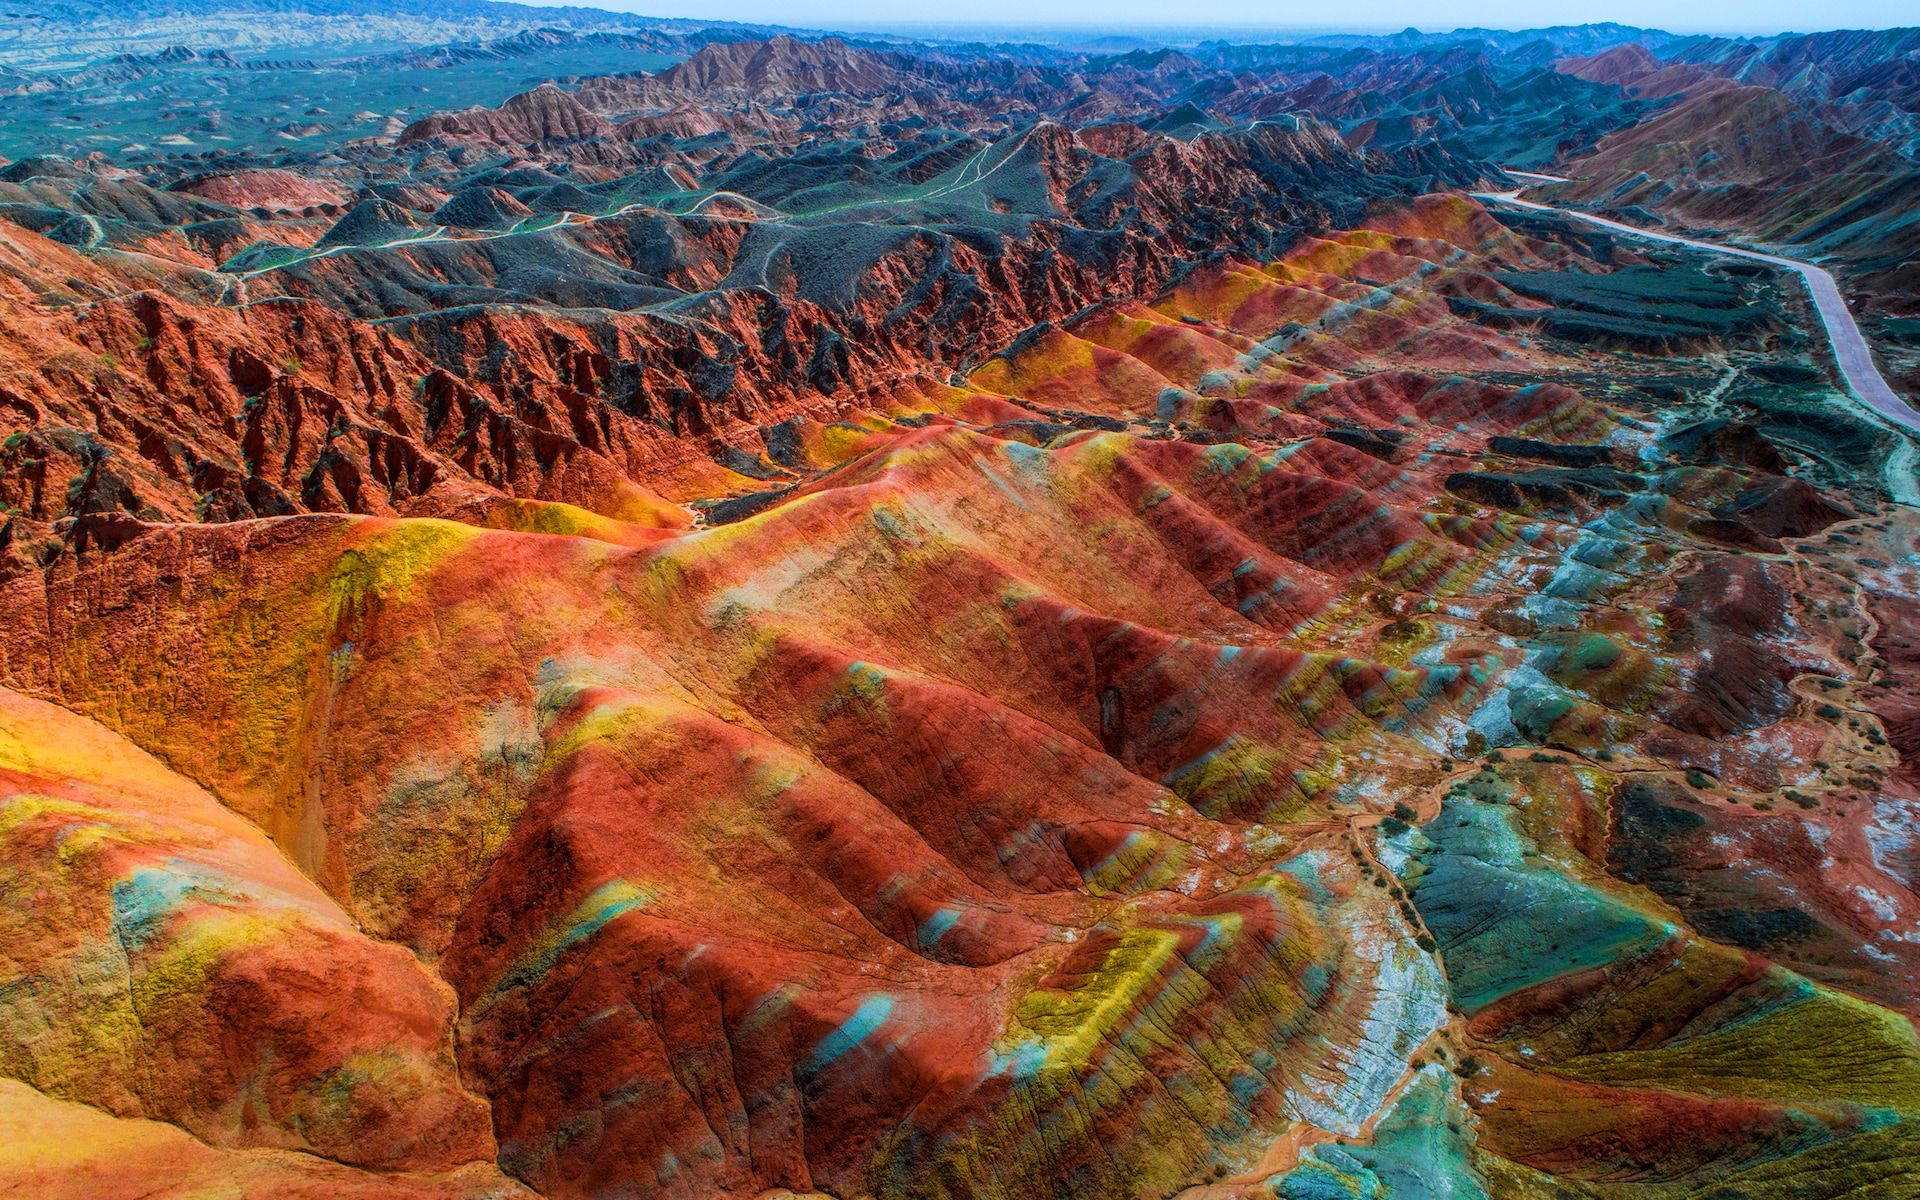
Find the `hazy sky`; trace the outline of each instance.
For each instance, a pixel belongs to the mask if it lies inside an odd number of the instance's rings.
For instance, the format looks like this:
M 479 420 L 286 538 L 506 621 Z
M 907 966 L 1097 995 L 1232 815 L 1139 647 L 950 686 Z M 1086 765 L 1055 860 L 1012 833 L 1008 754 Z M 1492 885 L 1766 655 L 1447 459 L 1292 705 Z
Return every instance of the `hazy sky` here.
M 1378 30 L 1411 27 L 1442 31 L 1472 25 L 1513 29 L 1609 20 L 1673 30 L 1764 33 L 1842 28 L 1877 28 L 1920 23 L 1920 6 L 1911 0 L 1475 0 L 1457 5 L 1418 0 L 1340 0 L 1334 3 L 1275 3 L 1270 0 L 1215 0 L 1199 5 L 1157 0 L 827 0 L 571 0 L 578 3 L 665 16 L 742 20 L 805 27 L 866 29 L 969 25 L 1105 28 L 1117 32 L 1169 26 L 1250 29 Z

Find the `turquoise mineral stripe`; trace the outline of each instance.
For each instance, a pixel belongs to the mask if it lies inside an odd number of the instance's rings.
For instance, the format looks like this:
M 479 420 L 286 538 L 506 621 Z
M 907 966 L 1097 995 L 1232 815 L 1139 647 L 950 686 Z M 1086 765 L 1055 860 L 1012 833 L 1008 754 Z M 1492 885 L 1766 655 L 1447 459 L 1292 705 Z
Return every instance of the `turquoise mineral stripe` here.
M 812 1076 L 861 1045 L 888 1021 L 896 1005 L 893 997 L 882 993 L 868 996 L 842 1024 L 821 1041 L 801 1069 L 803 1075 Z

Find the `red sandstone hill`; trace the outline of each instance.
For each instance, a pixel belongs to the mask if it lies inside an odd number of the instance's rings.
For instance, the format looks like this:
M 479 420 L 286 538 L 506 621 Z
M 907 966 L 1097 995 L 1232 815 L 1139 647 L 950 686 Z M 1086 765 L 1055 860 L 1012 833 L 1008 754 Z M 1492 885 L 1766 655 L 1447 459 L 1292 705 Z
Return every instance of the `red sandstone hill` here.
M 267 168 L 204 176 L 175 185 L 177 190 L 238 209 L 265 209 L 276 212 L 345 204 L 349 197 L 345 191 L 327 182 L 285 170 Z
M 872 92 L 912 85 L 916 80 L 874 52 L 852 48 L 835 38 L 804 42 L 784 35 L 765 40 L 720 44 L 706 47 L 685 61 L 661 72 L 653 78 L 666 87 L 699 93 L 795 94 L 813 92 Z
M 1658 69 L 1662 64 L 1646 47 L 1637 43 L 1627 43 L 1592 56 L 1563 60 L 1555 66 L 1561 71 L 1591 81 L 1625 86 L 1641 76 Z
M 1815 180 L 1838 173 L 1887 172 L 1902 168 L 1898 156 L 1880 145 L 1836 129 L 1773 88 L 1732 87 L 1697 96 L 1604 139 L 1576 165 L 1582 176 L 1643 172 L 1656 179 L 1676 183 L 1693 179 L 1707 184 L 1739 183 L 1772 189 Z
M 1593 82 L 1614 85 L 1634 97 L 1660 98 L 1677 95 L 1695 95 L 1735 84 L 1702 66 L 1664 62 L 1638 43 L 1627 43 L 1593 56 L 1565 59 L 1555 64 L 1557 71 Z
M 545 84 L 531 91 L 519 94 L 494 109 L 476 108 L 457 113 L 436 114 L 411 124 L 400 134 L 399 143 L 403 145 L 438 137 L 456 140 L 475 140 L 516 147 L 553 142 L 573 141 L 607 136 L 612 127 L 554 84 Z
M 1364 228 L 1301 237 L 1272 259 L 1199 263 L 1148 303 L 1106 302 L 1011 341 L 962 381 L 877 391 L 834 413 L 770 405 L 734 419 L 731 461 L 769 486 L 664 529 L 570 484 L 584 445 L 638 437 L 590 385 L 614 367 L 528 313 L 466 315 L 471 363 L 415 391 L 407 332 L 280 301 L 237 314 L 105 292 L 117 281 L 73 252 L 20 238 L 42 300 L 9 301 L 7 341 L 40 337 L 0 381 L 8 421 L 35 423 L 0 478 L 41 477 L 41 516 L 12 515 L 0 540 L 0 864 L 8 968 L 35 985 L 0 990 L 0 1015 L 44 1036 L 0 1045 L 0 1182 L 61 1153 L 33 1185 L 59 1199 L 99 1196 L 110 1150 L 130 1194 L 243 1177 L 273 1196 L 757 1197 L 786 1190 L 904 1199 L 1167 1194 L 1206 1185 L 1235 1200 L 1290 1194 L 1357 1160 L 1462 1180 L 1626 1173 L 1680 1187 L 1845 1147 L 1840 1186 L 1899 1177 L 1920 1079 L 1907 1013 L 1918 950 L 1897 937 L 1920 908 L 1903 861 L 1875 853 L 1871 821 L 1920 805 L 1885 748 L 1820 713 L 1874 669 L 1860 587 L 1905 593 L 1897 567 L 1849 579 L 1920 532 L 1823 497 L 1751 429 L 1720 428 L 1721 455 L 1646 430 L 1707 414 L 1668 381 L 1688 360 L 1586 352 L 1476 323 L 1451 298 L 1517 299 L 1503 272 L 1612 274 L 1576 246 L 1518 234 L 1458 195 L 1381 205 Z M 234 487 L 306 467 L 343 503 L 345 479 L 488 500 L 432 520 L 303 511 L 226 522 L 178 503 L 226 436 L 245 438 Z M 1088 161 L 1072 139 L 1048 132 L 1013 170 Z M 515 385 L 476 395 L 486 354 L 522 363 Z M 95 302 L 85 314 L 49 311 L 66 275 Z M 134 516 L 112 479 L 180 506 Z M 528 492 L 487 495 L 486 468 Z M 1777 304 L 1748 279 L 1733 300 Z
M 579 90 L 581 101 L 598 112 L 619 113 L 693 105 L 722 107 L 754 101 L 785 102 L 819 93 L 842 93 L 857 96 L 880 96 L 926 86 L 927 80 L 879 53 L 850 47 L 837 39 L 803 41 L 784 35 L 768 39 L 709 44 L 684 61 L 652 75 L 604 76 L 584 81 Z
M 1069 130 L 1049 123 L 993 148 L 992 170 L 955 162 L 947 220 L 1022 212 L 1026 236 L 956 234 L 915 225 L 813 229 L 718 213 L 684 219 L 647 211 L 552 233 L 543 245 L 519 238 L 453 239 L 331 254 L 265 277 L 275 301 L 240 312 L 135 289 L 113 275 L 88 284 L 95 301 L 84 313 L 22 304 L 0 310 L 0 399 L 21 417 L 0 499 L 35 517 L 114 510 L 170 519 L 263 517 L 293 512 L 442 513 L 513 496 L 648 513 L 655 504 L 642 478 L 697 478 L 745 424 L 834 409 L 906 384 L 930 368 L 946 375 L 1037 323 L 1061 319 L 1104 299 L 1151 296 L 1177 277 L 1193 240 L 1271 246 L 1293 222 L 1328 222 L 1327 188 L 1377 187 L 1362 158 L 1317 122 L 1291 122 L 1182 141 L 1145 134 L 1106 157 Z M 329 248 L 381 247 L 437 218 L 378 197 L 361 203 L 320 239 Z M 23 230 L 10 243 L 32 267 L 16 277 L 51 295 L 99 273 L 84 256 Z M 653 296 L 683 296 L 672 315 L 571 308 L 594 287 L 631 288 L 639 277 Z M 529 302 L 513 306 L 434 304 L 435 289 L 525 280 Z M 445 215 L 505 227 L 515 209 L 481 191 Z M 376 326 L 361 318 L 383 315 L 381 298 L 418 295 L 418 311 Z M 1099 252 L 1060 253 L 1080 229 L 1103 230 Z
M 1473 202 L 1483 154 L 1576 152 L 1610 129 L 1618 194 L 1742 207 L 1788 194 L 1848 229 L 1861 173 L 1793 180 L 1779 160 L 1823 143 L 1804 110 L 1647 104 L 1552 66 L 1552 49 L 1195 46 L 1191 53 L 884 53 L 779 39 L 695 55 L 675 83 L 611 78 L 427 119 L 411 138 L 209 159 L 34 157 L 0 172 L 0 1029 L 0 1193 L 69 1200 L 221 1194 L 309 1200 L 770 1200 L 799 1193 L 895 1200 L 1264 1200 L 1305 1195 L 1903 1197 L 1920 1189 L 1919 943 L 1916 514 L 1886 500 L 1901 455 L 1828 381 L 1790 280 Z M 349 212 L 252 204 L 311 186 L 354 198 Z M 1624 81 L 1649 65 L 1625 54 L 1595 73 Z
M 1920 174 L 1910 160 L 1885 144 L 1843 131 L 1783 93 L 1771 88 L 1724 85 L 1697 95 L 1602 140 L 1591 153 L 1563 166 L 1579 183 L 1561 186 L 1561 195 L 1616 208 L 1637 206 L 1699 225 L 1735 231 L 1755 240 L 1800 246 L 1803 253 L 1834 257 L 1845 264 L 1852 287 L 1899 312 L 1910 308 L 1920 230 L 1910 218 L 1920 199 Z

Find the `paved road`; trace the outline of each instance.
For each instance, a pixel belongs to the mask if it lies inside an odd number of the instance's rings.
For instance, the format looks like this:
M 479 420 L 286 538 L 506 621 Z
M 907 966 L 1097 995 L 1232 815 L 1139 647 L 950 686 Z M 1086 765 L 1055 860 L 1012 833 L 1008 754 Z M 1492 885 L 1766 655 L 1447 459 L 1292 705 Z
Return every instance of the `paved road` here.
M 1805 279 L 1832 346 L 1843 378 L 1856 399 L 1886 421 L 1920 436 L 1920 414 L 1892 390 L 1873 362 L 1869 346 L 1829 272 L 1813 264 L 1756 251 L 1650 231 L 1583 212 L 1520 199 L 1517 191 L 1473 194 L 1479 199 L 1557 214 L 1626 235 L 1685 246 L 1709 252 L 1756 260 L 1792 270 Z M 1555 177 L 1509 172 L 1517 176 L 1557 181 Z

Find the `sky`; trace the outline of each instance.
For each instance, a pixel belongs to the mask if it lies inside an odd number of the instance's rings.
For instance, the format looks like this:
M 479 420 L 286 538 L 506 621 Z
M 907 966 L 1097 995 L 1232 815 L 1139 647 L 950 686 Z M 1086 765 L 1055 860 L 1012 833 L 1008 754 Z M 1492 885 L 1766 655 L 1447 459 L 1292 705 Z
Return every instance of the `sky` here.
M 1470 0 L 1457 4 L 1437 4 L 1429 0 L 1341 0 L 1337 3 L 1277 3 L 1272 0 L 1211 0 L 1202 6 L 1154 0 L 706 0 L 570 0 L 577 3 L 662 16 L 737 20 L 802 27 L 877 30 L 952 29 L 961 25 L 1055 29 L 1103 29 L 1119 33 L 1175 27 L 1235 30 L 1309 29 L 1375 32 L 1413 27 L 1436 32 L 1468 25 L 1516 29 L 1607 20 L 1684 32 L 1763 33 L 1920 24 L 1920 5 L 1913 0 Z

